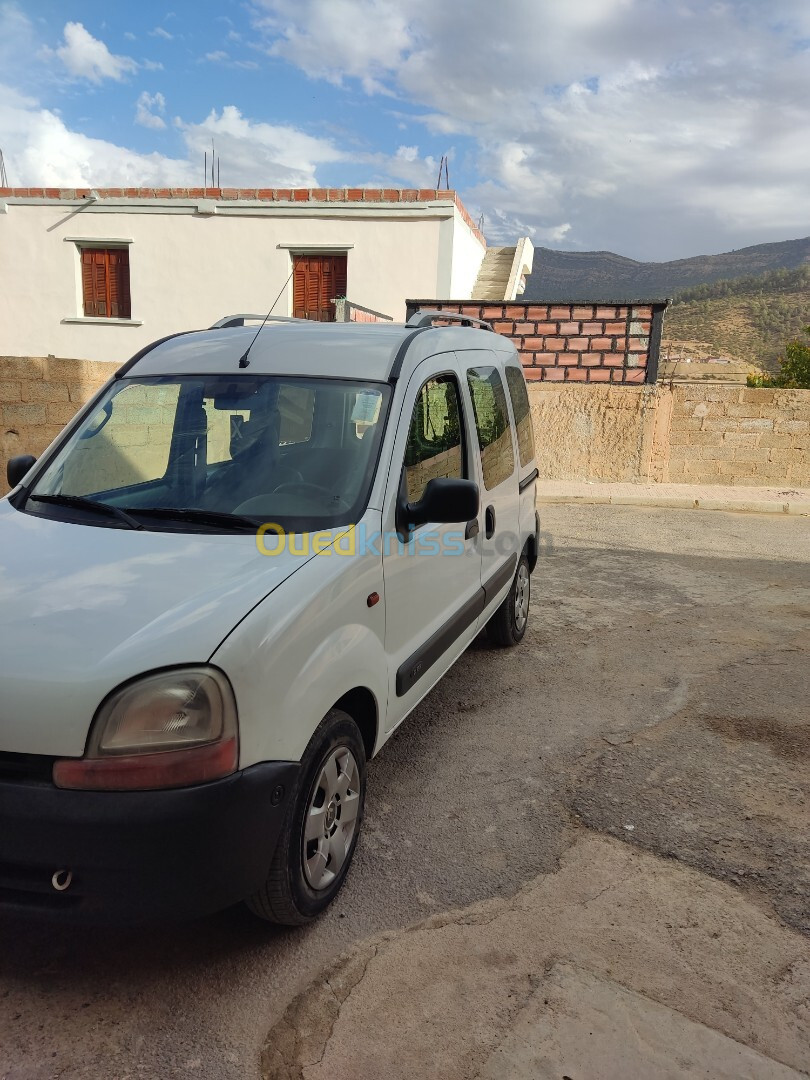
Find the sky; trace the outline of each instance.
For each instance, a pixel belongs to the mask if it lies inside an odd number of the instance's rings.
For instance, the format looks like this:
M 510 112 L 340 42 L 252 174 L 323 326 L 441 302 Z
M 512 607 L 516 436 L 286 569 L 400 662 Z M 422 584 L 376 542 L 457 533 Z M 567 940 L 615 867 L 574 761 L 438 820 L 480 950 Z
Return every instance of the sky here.
M 441 156 L 448 155 L 450 182 L 492 243 L 510 243 L 527 234 L 536 244 L 571 251 L 610 250 L 635 259 L 660 261 L 810 235 L 810 3 L 806 0 L 391 0 L 168 0 L 172 9 L 148 1 L 115 5 L 87 0 L 0 0 L 0 141 L 11 186 L 202 186 L 203 156 L 214 138 L 224 186 L 289 187 L 371 186 L 436 187 Z

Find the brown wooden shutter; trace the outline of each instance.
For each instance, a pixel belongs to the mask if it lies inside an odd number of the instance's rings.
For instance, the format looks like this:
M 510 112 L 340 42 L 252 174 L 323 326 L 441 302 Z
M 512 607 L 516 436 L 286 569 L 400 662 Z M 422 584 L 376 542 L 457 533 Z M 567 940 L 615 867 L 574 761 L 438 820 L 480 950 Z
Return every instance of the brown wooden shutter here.
M 83 299 L 84 316 L 92 317 L 131 318 L 129 262 L 129 252 L 127 248 L 104 249 L 84 248 L 81 253 Z
M 106 264 L 105 251 L 98 249 L 82 249 L 82 273 L 84 312 L 85 316 L 92 317 L 103 316 L 107 314 L 106 292 Z
M 314 254 L 294 256 L 293 284 L 294 288 L 293 301 L 293 315 L 297 318 L 306 318 L 318 321 L 334 321 L 336 316 L 335 306 L 333 302 L 336 298 L 345 296 L 347 284 L 347 255 Z
M 128 249 L 112 249 L 107 252 L 107 260 L 108 268 L 107 279 L 109 291 L 109 312 L 111 318 L 130 318 L 129 256 Z
M 307 294 L 308 260 L 303 256 L 294 256 L 293 289 L 294 293 L 293 300 L 293 317 L 302 319 L 307 317 Z

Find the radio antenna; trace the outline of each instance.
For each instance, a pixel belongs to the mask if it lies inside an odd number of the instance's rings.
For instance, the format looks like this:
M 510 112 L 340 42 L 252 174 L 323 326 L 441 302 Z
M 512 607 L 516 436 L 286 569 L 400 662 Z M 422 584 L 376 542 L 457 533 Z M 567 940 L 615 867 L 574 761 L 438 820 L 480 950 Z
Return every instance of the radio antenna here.
M 250 362 L 249 358 L 249 354 L 255 342 L 271 315 L 273 310 L 284 292 L 293 276 L 294 268 L 283 286 L 253 338 L 239 361 L 239 367 L 244 368 L 248 367 Z

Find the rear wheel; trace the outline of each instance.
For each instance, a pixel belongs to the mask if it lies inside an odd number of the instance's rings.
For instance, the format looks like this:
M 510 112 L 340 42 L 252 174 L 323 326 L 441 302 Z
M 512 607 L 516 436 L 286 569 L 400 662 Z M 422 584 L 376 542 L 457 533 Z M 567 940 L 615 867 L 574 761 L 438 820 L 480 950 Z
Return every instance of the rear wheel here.
M 524 637 L 528 621 L 531 587 L 531 580 L 527 556 L 524 550 L 518 563 L 517 569 L 509 592 L 504 600 L 487 623 L 486 629 L 489 640 L 498 647 L 508 647 L 517 645 Z
M 249 908 L 262 919 L 289 925 L 300 925 L 320 914 L 336 896 L 344 881 L 355 849 L 362 821 L 366 783 L 366 758 L 362 737 L 353 719 L 342 710 L 332 709 L 317 729 L 302 759 L 298 782 L 266 882 L 260 890 L 246 901 Z

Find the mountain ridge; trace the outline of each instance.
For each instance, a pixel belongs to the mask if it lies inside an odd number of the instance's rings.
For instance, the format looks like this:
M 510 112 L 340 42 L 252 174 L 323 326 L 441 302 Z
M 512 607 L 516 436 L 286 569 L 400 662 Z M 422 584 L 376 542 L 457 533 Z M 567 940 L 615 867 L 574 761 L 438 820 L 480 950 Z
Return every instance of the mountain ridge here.
M 795 269 L 810 262 L 810 236 L 793 240 L 761 244 L 714 255 L 702 255 L 664 262 L 642 262 L 608 251 L 572 252 L 540 247 L 535 248 L 533 273 L 528 277 L 521 300 L 536 301 L 588 302 L 675 298 L 681 290 L 716 281 L 756 275 L 774 270 Z

